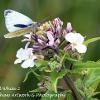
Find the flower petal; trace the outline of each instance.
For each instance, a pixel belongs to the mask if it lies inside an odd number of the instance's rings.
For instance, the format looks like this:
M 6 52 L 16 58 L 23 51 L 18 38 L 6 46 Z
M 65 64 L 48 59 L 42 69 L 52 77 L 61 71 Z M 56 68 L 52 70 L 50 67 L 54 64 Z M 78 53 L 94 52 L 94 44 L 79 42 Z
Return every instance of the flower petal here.
M 54 44 L 54 40 L 53 33 L 51 31 L 47 31 L 46 33 L 49 40 L 49 46 L 52 46 Z
M 65 35 L 65 39 L 71 43 L 80 44 L 82 44 L 84 41 L 84 37 L 79 33 L 71 33 L 73 32 L 69 33 Z
M 34 62 L 33 59 L 27 59 L 29 60 L 25 60 L 21 65 L 23 68 L 27 68 L 31 66 L 32 67 L 34 66 L 32 66 Z
M 66 33 L 65 38 L 68 42 L 73 43 L 75 38 L 75 33 L 71 33 L 73 32 L 67 34 Z
M 30 67 L 33 67 L 34 66 L 34 62 L 33 62 Z
M 34 49 L 30 48 L 26 48 L 28 49 L 25 49 L 25 55 L 29 57 L 29 55 L 33 55 L 32 50 Z
M 22 48 L 20 48 L 17 52 L 16 57 L 23 60 L 26 58 L 26 53 L 24 49 Z
M 74 33 L 74 43 L 78 44 L 82 44 L 84 41 L 84 37 L 79 33 Z
M 23 36 L 29 39 L 31 38 L 31 34 L 26 34 Z
M 76 50 L 80 53 L 85 53 L 87 51 L 87 47 L 85 45 L 81 44 L 80 44 L 76 46 L 75 45 Z
M 17 64 L 22 62 L 22 60 L 20 59 L 16 59 L 14 62 L 14 64 Z

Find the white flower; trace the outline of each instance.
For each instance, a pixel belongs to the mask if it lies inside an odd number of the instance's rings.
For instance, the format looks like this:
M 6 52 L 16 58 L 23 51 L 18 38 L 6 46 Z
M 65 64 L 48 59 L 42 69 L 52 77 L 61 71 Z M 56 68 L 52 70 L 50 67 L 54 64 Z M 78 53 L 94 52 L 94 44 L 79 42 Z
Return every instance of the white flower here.
M 37 57 L 32 53 L 32 48 L 24 48 L 26 49 L 20 48 L 17 52 L 16 56 L 17 58 L 14 63 L 15 64 L 21 63 L 22 62 L 21 66 L 24 68 L 33 67 L 34 65 L 34 61 Z
M 28 34 L 25 34 L 24 36 L 25 38 L 21 41 L 23 42 L 27 41 L 31 41 L 31 39 L 32 33 Z
M 83 44 L 84 40 L 84 37 L 79 33 L 73 33 L 71 32 L 67 34 L 66 33 L 65 38 L 66 40 L 71 43 L 72 49 L 72 50 L 76 50 L 75 49 L 80 53 L 85 53 L 87 49 L 87 47 Z

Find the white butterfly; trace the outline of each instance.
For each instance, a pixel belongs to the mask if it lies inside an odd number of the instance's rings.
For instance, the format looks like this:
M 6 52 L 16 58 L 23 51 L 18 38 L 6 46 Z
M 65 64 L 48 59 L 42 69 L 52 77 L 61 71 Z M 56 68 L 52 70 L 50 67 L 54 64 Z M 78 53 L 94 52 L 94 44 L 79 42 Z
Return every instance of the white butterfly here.
M 9 38 L 18 37 L 27 33 L 30 33 L 32 30 L 35 25 L 36 27 L 36 24 L 37 22 L 32 21 L 30 18 L 20 13 L 13 10 L 7 9 L 9 10 L 5 10 L 4 12 L 5 22 L 7 28 L 10 33 L 4 35 L 5 38 Z

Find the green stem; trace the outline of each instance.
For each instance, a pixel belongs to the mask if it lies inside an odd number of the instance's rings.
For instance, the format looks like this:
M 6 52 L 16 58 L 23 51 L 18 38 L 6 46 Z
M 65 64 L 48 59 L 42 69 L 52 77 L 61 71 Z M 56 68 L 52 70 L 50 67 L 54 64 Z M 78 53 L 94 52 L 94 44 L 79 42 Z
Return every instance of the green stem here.
M 88 44 L 94 42 L 98 40 L 100 40 L 100 37 L 94 37 L 96 38 L 92 38 L 85 41 L 84 44 L 88 46 Z
M 31 71 L 37 78 L 38 79 L 40 80 L 42 77 L 38 74 L 31 68 L 30 69 Z
M 63 78 L 64 78 L 65 82 L 67 85 L 71 90 L 73 94 L 74 99 L 77 100 L 83 100 L 79 93 L 74 85 L 74 84 L 71 78 L 66 74 Z
M 66 53 L 65 53 L 62 58 L 60 62 L 60 64 L 62 64 L 66 55 Z
M 62 78 L 66 81 L 65 82 L 72 92 L 73 94 L 74 99 L 77 100 L 82 100 L 82 98 L 76 88 L 72 80 L 68 74 L 67 74 Z M 63 64 L 64 58 L 66 57 L 66 53 L 65 53 L 60 62 L 60 64 Z
M 64 40 L 63 40 L 60 45 L 59 48 L 61 48 L 64 44 L 65 43 L 67 42 Z

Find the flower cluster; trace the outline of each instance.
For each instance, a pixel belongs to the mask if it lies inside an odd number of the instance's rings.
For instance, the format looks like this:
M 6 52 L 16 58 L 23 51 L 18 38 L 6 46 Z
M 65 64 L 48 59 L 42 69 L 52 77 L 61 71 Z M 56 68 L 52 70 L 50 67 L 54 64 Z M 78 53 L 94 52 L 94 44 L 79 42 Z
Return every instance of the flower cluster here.
M 67 25 L 66 29 L 64 29 L 62 28 L 63 24 L 63 20 L 62 22 L 59 18 L 55 18 L 54 20 L 50 21 L 44 23 L 38 27 L 37 27 L 36 31 L 32 32 L 28 34 L 24 35 L 24 39 L 21 41 L 23 41 L 27 42 L 24 50 L 23 48 L 22 48 L 17 51 L 17 56 L 16 54 L 17 60 L 15 60 L 14 64 L 21 63 L 23 64 L 21 66 L 24 68 L 33 67 L 34 65 L 34 61 L 39 58 L 36 56 L 41 55 L 42 55 L 42 59 L 45 59 L 44 51 L 46 53 L 48 53 L 51 49 L 52 53 L 52 58 L 55 54 L 59 54 L 59 49 L 60 49 L 59 47 L 61 43 L 61 39 L 62 40 L 66 41 L 66 46 L 64 47 L 64 51 L 67 52 L 70 50 L 75 51 L 75 50 L 79 52 L 80 53 L 85 53 L 87 49 L 87 48 L 84 44 L 84 38 L 80 33 L 76 33 L 72 28 L 71 23 L 67 23 Z M 47 55 L 48 57 L 48 54 Z
M 42 33 L 42 35 L 38 35 L 37 33 L 32 35 L 32 38 L 35 42 L 33 46 L 33 51 L 40 51 L 40 52 L 46 48 L 50 48 L 55 50 L 56 49 L 57 49 L 60 42 L 61 33 L 62 29 L 63 22 L 58 18 L 54 19 L 53 21 L 50 21 L 45 23 L 41 26 L 40 27 L 39 29 L 41 30 L 39 31 L 44 30 L 46 31 L 41 31 L 45 33 Z M 45 29 L 46 25 L 48 28 Z

